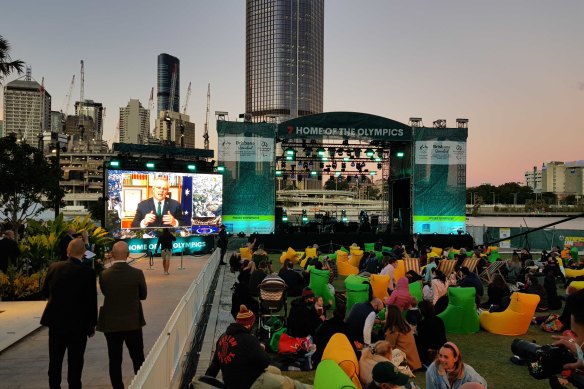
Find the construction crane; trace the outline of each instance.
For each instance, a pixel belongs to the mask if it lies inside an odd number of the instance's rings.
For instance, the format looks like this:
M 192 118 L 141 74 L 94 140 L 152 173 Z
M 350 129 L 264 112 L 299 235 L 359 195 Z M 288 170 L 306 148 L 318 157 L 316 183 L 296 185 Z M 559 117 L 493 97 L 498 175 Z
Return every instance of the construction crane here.
M 64 116 L 66 118 L 70 104 L 71 99 L 72 91 L 74 87 L 75 79 L 75 75 L 73 75 L 70 84 L 67 95 L 65 96 L 65 100 L 62 107 L 61 112 Z
M 206 119 L 204 127 L 204 136 L 203 134 L 204 142 L 204 149 L 207 150 L 209 149 L 209 133 L 208 128 L 210 112 L 210 83 L 208 83 L 207 99 L 206 112 Z
M 149 99 L 148 104 L 149 117 L 151 118 L 154 108 L 154 87 L 152 87 L 151 90 Z M 154 126 L 154 127 L 151 131 L 150 129 L 148 136 L 151 138 L 156 138 L 155 131 L 156 126 Z M 150 127 L 150 122 L 148 124 Z M 159 118 L 155 118 L 155 120 L 157 119 Z
M 191 95 L 191 83 L 190 81 L 187 90 L 187 92 L 184 106 L 183 107 L 183 114 L 187 115 L 186 114 L 189 102 Z
M 78 110 L 78 128 L 81 132 L 84 127 L 84 116 L 83 112 L 84 98 L 84 62 L 82 59 L 80 62 L 81 67 L 80 74 L 80 98 Z

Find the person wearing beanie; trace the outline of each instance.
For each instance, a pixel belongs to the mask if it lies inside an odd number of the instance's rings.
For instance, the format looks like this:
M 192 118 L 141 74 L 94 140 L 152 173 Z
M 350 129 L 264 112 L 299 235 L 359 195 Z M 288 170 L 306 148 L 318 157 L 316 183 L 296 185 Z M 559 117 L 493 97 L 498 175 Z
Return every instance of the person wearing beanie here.
M 216 344 L 215 351 L 212 361 L 205 374 L 214 377 L 221 371 L 225 388 L 249 389 L 260 375 L 262 375 L 269 364 L 269 356 L 256 337 L 250 332 L 255 322 L 255 314 L 242 304 L 236 317 L 236 321 L 228 326 L 224 334 L 220 336 Z
M 372 377 L 373 381 L 365 386 L 365 389 L 395 389 L 399 388 L 410 389 L 417 389 L 417 386 L 413 383 L 411 383 L 408 376 L 400 372 L 393 363 L 386 361 L 376 363 L 372 370 Z
M 317 329 L 322 322 L 319 315 L 316 311 L 314 305 L 315 296 L 311 288 L 306 287 L 302 291 L 301 297 L 294 300 L 291 304 L 291 309 L 287 320 L 288 328 L 287 333 L 291 336 L 301 338 L 315 335 Z

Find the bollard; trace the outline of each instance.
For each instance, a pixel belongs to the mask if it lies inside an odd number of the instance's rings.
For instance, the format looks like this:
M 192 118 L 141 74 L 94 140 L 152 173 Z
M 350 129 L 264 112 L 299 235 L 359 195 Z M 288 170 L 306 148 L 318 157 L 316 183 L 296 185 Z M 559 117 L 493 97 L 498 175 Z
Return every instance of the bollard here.
M 154 263 L 153 254 L 152 250 L 148 249 L 146 253 L 149 257 L 149 268 L 146 270 L 156 270 L 153 267 Z
M 181 252 L 181 256 L 180 267 L 179 266 L 178 270 L 183 270 L 187 268 L 183 267 L 184 250 L 184 248 Z

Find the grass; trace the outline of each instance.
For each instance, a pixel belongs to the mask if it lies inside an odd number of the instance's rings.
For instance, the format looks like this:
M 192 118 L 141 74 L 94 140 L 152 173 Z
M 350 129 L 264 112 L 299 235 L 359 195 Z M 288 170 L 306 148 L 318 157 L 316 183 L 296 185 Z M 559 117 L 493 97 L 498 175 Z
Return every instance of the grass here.
M 470 365 L 487 380 L 489 389 L 539 389 L 550 388 L 547 380 L 538 381 L 530 376 L 526 366 L 518 366 L 510 362 L 512 341 L 517 338 L 533 341 L 541 345 L 552 343 L 551 334 L 545 332 L 538 327 L 531 325 L 527 334 L 518 337 L 497 335 L 481 330 L 475 334 L 447 334 L 447 339 L 457 344 L 461 351 L 464 362 Z M 291 371 L 283 374 L 304 383 L 313 384 L 315 371 L 304 372 L 300 371 Z M 414 381 L 420 388 L 425 388 L 425 373 L 417 373 Z M 337 291 L 344 291 L 344 277 L 340 277 L 332 283 Z M 279 255 L 271 255 L 274 272 L 280 268 Z M 535 315 L 546 315 L 550 313 L 560 313 L 558 310 Z M 559 293 L 563 288 L 558 285 Z

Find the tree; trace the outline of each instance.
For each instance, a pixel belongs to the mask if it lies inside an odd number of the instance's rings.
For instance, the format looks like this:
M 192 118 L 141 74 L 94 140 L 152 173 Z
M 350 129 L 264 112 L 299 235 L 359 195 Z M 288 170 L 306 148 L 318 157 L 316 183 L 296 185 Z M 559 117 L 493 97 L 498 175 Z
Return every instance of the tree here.
M 10 135 L 0 139 L 0 216 L 8 222 L 16 232 L 27 219 L 36 216 L 47 208 L 42 202 L 53 205 L 57 201 L 61 202 L 64 195 L 59 183 L 62 173 L 58 162 L 54 156 L 52 163 L 46 160 L 41 150 L 25 143 L 17 143 L 15 135 Z
M 10 51 L 10 45 L 4 37 L 0 35 L 0 85 L 2 85 L 2 81 L 7 77 L 13 72 L 22 73 L 24 65 L 24 62 L 20 60 L 12 60 L 9 53 Z

